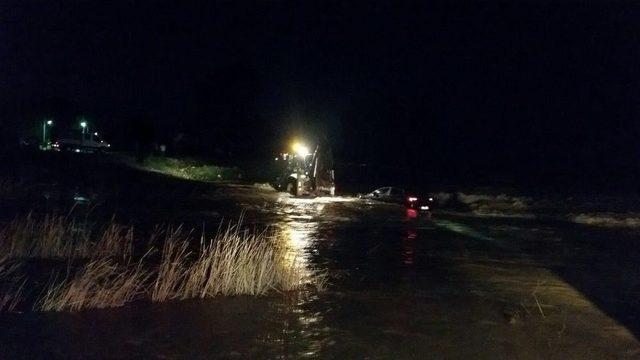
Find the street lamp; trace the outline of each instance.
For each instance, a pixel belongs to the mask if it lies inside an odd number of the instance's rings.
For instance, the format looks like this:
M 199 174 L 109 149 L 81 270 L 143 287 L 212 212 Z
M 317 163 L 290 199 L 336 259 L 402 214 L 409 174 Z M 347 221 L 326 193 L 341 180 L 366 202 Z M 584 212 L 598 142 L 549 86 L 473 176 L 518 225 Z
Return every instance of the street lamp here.
M 53 121 L 50 119 L 43 121 L 42 130 L 42 140 L 43 146 L 45 146 L 46 148 L 47 142 L 47 133 L 46 135 L 47 130 L 47 126 L 51 126 L 53 125 Z
M 83 120 L 81 120 L 80 123 L 81 129 L 82 127 L 81 145 L 84 146 L 85 138 L 85 134 L 87 133 L 88 127 L 87 121 Z

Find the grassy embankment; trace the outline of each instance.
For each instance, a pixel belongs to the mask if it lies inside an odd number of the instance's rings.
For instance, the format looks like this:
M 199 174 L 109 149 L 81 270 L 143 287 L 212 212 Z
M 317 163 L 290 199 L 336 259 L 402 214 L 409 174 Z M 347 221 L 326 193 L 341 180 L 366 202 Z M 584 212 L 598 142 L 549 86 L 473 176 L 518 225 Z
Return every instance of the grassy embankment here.
M 159 172 L 181 178 L 192 180 L 209 181 L 238 180 L 242 178 L 240 170 L 236 167 L 229 167 L 213 165 L 197 159 L 161 157 L 147 157 L 142 164 L 143 169 Z

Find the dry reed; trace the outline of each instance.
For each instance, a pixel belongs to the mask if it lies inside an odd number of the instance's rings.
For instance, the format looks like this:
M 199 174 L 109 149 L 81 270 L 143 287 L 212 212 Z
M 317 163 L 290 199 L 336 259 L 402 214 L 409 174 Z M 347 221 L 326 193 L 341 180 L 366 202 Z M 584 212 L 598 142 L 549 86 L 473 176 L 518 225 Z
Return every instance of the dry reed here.
M 95 259 L 88 262 L 74 277 L 65 279 L 60 282 L 52 281 L 41 298 L 34 305 L 34 310 L 41 311 L 77 311 L 86 309 L 97 308 L 119 307 L 136 299 L 138 295 L 144 293 L 147 282 L 152 274 L 143 268 L 142 260 L 135 264 L 128 263 L 123 265 L 117 263 L 110 259 Z
M 0 231 L 0 251 L 12 257 L 31 258 L 60 258 L 67 259 L 97 257 L 118 256 L 126 257 L 131 254 L 133 241 L 133 229 L 118 224 L 112 219 L 97 241 L 92 240 L 92 230 L 87 221 L 80 221 L 61 215 L 45 215 L 42 219 L 29 215 L 16 217 Z
M 25 282 L 15 281 L 16 262 L 8 260 L 22 257 L 67 259 L 68 272 L 61 280 L 59 274 L 50 280 L 32 306 L 34 311 L 77 311 L 94 308 L 118 307 L 138 299 L 145 299 L 157 302 L 194 298 L 207 298 L 219 295 L 262 295 L 272 291 L 287 291 L 299 289 L 309 283 L 319 289 L 324 287 L 325 277 L 308 273 L 296 260 L 296 256 L 285 246 L 281 234 L 273 232 L 252 232 L 242 229 L 241 221 L 220 227 L 214 237 L 207 238 L 203 233 L 198 244 L 192 241 L 191 232 L 182 229 L 158 228 L 151 236 L 146 255 L 136 261 L 133 260 L 134 233 L 132 228 L 117 224 L 112 220 L 93 242 L 88 232 L 89 226 L 61 216 L 49 215 L 39 220 L 31 215 L 15 219 L 0 232 L 0 248 L 6 255 L 0 259 L 0 279 L 4 287 L 0 289 L 0 311 L 13 310 L 22 299 Z M 156 243 L 162 241 L 159 263 L 154 263 L 149 255 L 156 251 Z M 3 277 L 15 277 L 11 282 L 4 281 Z
M 161 302 L 171 300 L 177 298 L 185 290 L 185 280 L 188 274 L 189 267 L 186 261 L 190 254 L 188 250 L 189 245 L 188 241 L 179 241 L 182 235 L 182 229 L 178 227 L 175 231 L 170 229 L 167 231 L 162 251 L 162 256 L 155 280 L 151 297 L 152 301 L 157 302 Z
M 13 312 L 18 305 L 23 299 L 23 293 L 26 282 L 21 275 L 15 275 L 20 267 L 20 263 L 13 262 L 8 255 L 6 255 L 0 258 L 0 285 L 0 312 L 6 311 L 9 312 Z

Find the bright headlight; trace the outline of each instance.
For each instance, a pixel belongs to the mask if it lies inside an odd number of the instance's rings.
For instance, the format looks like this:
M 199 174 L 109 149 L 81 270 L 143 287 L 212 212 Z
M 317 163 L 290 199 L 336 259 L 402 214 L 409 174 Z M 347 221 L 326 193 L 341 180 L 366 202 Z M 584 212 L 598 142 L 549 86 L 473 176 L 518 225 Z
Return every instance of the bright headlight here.
M 302 157 L 306 157 L 310 153 L 308 147 L 300 143 L 297 142 L 293 144 L 292 148 L 294 152 L 298 155 Z

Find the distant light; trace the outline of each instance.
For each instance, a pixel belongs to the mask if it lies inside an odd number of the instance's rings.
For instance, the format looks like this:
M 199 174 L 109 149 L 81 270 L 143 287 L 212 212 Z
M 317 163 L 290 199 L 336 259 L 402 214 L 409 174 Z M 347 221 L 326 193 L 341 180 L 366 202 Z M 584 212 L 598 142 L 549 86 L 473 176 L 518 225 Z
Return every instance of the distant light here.
M 430 202 L 433 201 L 433 197 L 429 197 L 428 199 Z
M 75 151 L 76 153 L 80 153 L 80 149 L 76 148 Z
M 424 205 L 426 206 L 421 206 L 420 209 L 423 210 L 429 210 L 429 206 Z
M 94 132 L 94 136 L 98 136 L 98 132 Z
M 410 202 L 414 202 L 418 200 L 418 198 L 416 197 L 408 197 L 408 201 Z
M 87 124 L 87 123 L 86 121 L 82 121 L 81 123 L 80 121 L 80 125 L 82 128 L 86 128 Z
M 292 148 L 293 150 L 298 156 L 305 157 L 310 154 L 309 149 L 308 147 L 300 143 L 297 142 L 293 144 Z
M 280 159 L 277 157 L 275 157 L 275 161 L 278 161 Z
M 51 120 L 47 120 L 46 123 L 47 125 L 51 126 L 53 123 L 53 121 Z

